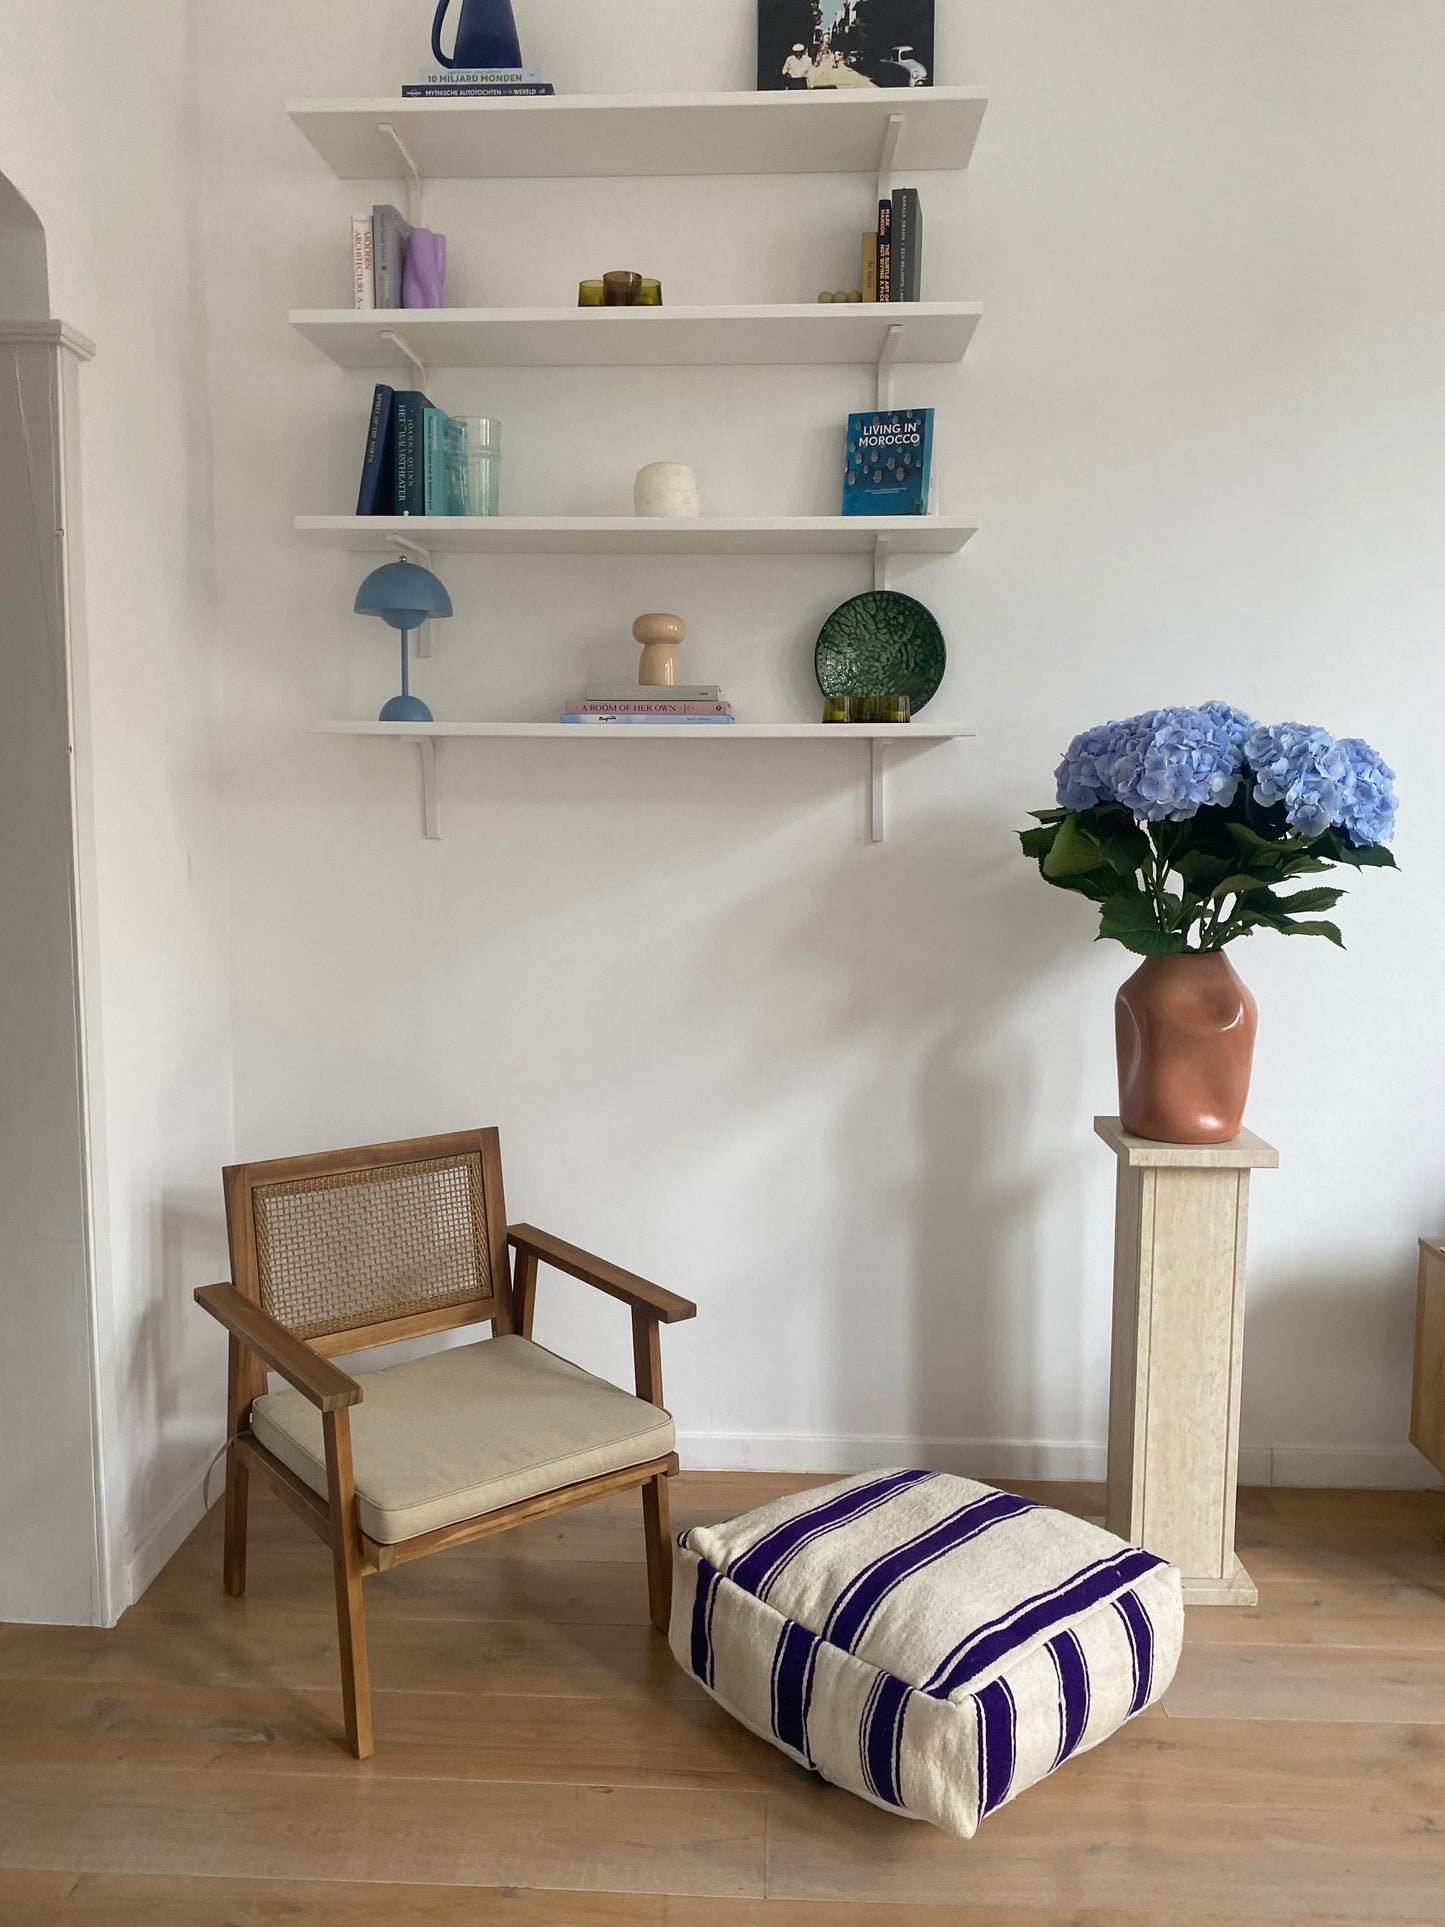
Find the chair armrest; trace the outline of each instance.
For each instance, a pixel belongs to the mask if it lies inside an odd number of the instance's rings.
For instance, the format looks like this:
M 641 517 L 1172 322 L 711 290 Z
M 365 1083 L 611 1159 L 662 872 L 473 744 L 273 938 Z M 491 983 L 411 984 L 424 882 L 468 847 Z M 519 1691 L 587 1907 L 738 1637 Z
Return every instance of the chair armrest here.
M 635 1310 L 668 1324 L 695 1317 L 697 1305 L 657 1285 L 532 1226 L 521 1224 L 509 1227 L 509 1242 L 515 1250 L 563 1271 L 632 1306 Z
M 240 1341 L 324 1413 L 353 1405 L 362 1399 L 362 1389 L 356 1381 L 329 1360 L 322 1357 L 229 1283 L 219 1283 L 195 1289 L 194 1299 Z

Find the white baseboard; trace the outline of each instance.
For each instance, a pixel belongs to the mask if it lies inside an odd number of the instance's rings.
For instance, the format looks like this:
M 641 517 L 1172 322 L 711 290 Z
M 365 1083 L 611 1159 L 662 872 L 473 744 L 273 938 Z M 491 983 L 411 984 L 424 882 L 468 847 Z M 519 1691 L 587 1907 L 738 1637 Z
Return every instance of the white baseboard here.
M 678 1448 L 685 1469 L 852 1473 L 888 1466 L 917 1465 L 983 1480 L 1100 1481 L 1105 1477 L 1106 1449 L 1102 1441 L 975 1440 L 895 1436 L 849 1437 L 819 1434 L 679 1433 Z M 1441 1485 L 1440 1476 L 1413 1450 L 1338 1447 L 1246 1446 L 1240 1452 L 1240 1482 L 1247 1485 L 1381 1489 L 1423 1489 Z
M 114 1601 L 118 1615 L 139 1599 L 204 1517 L 203 1488 L 205 1469 L 203 1466 L 138 1538 L 126 1566 L 124 1597 Z M 224 1485 L 224 1469 L 219 1469 L 212 1481 L 212 1499 Z

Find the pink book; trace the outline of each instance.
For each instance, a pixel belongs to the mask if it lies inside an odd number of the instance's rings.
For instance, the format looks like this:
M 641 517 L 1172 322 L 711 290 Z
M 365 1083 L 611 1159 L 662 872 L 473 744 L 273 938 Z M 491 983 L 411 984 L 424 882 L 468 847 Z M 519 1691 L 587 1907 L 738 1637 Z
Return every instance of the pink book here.
M 617 701 L 587 700 L 568 702 L 564 707 L 563 716 L 732 716 L 731 705 L 722 701 L 690 700 L 668 700 L 649 698 Z

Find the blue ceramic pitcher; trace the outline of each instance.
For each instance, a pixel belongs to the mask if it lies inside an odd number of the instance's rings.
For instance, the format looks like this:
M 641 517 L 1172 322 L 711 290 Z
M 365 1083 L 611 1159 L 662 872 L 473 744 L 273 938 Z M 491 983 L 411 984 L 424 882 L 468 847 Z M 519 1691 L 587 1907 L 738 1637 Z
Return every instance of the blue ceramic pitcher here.
M 441 30 L 451 0 L 439 0 L 432 27 L 432 50 L 438 65 L 455 69 L 518 69 L 522 65 L 518 33 L 510 0 L 462 0 L 460 19 L 451 56 L 442 52 Z

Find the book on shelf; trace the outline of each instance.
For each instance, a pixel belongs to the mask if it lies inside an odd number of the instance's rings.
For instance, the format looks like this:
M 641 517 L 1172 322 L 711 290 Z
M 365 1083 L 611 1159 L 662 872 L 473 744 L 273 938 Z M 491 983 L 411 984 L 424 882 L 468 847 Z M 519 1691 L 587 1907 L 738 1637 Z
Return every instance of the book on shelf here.
M 757 0 L 757 88 L 761 91 L 837 89 L 841 87 L 906 88 L 931 85 L 934 62 L 935 0 L 832 0 L 825 5 L 816 0 Z
M 392 429 L 394 389 L 386 383 L 375 386 L 371 415 L 368 424 L 356 514 L 360 516 L 387 515 L 395 512 L 394 468 L 392 456 Z
M 866 412 L 849 415 L 842 511 L 845 516 L 927 515 L 930 491 L 934 410 L 929 408 Z
M 358 310 L 369 310 L 375 307 L 375 293 L 372 216 L 364 214 L 352 216 L 352 239 L 354 307 Z
M 393 435 L 394 514 L 420 516 L 426 513 L 424 446 L 424 419 L 426 411 L 434 407 L 429 398 L 421 391 L 399 390 L 393 396 Z
M 891 262 L 892 258 L 892 199 L 884 199 L 879 201 L 877 233 L 877 300 L 882 304 L 892 300 Z
M 423 448 L 424 514 L 429 515 L 463 515 L 467 513 L 467 424 L 434 407 L 427 407 L 423 414 Z
M 569 702 L 564 706 L 563 720 L 576 716 L 660 717 L 683 718 L 705 716 L 732 716 L 731 705 L 721 700 L 691 699 L 664 700 L 656 698 L 611 700 L 592 699 Z
M 699 684 L 644 684 L 613 683 L 587 685 L 586 696 L 587 701 L 717 701 L 721 699 L 720 686 Z
M 518 97 L 551 97 L 555 95 L 555 87 L 549 83 L 536 82 L 517 84 L 451 84 L 447 83 L 408 85 L 402 87 L 402 98 L 495 98 Z
M 878 299 L 878 235 L 876 229 L 865 233 L 861 237 L 861 292 L 863 303 L 875 303 Z
M 918 301 L 921 297 L 923 230 L 921 199 L 917 188 L 894 189 L 891 198 L 891 274 L 890 297 L 892 301 Z
M 402 285 L 406 246 L 410 238 L 411 226 L 393 205 L 379 204 L 372 208 L 374 291 L 374 306 L 378 309 L 399 309 L 403 306 Z
M 443 68 L 433 67 L 422 70 L 418 78 L 421 85 L 511 85 L 534 84 L 542 79 L 538 70 L 527 68 Z
M 727 726 L 733 724 L 732 714 L 689 715 L 663 714 L 591 714 L 563 713 L 561 723 L 586 727 L 657 727 L 661 726 L 694 727 Z

